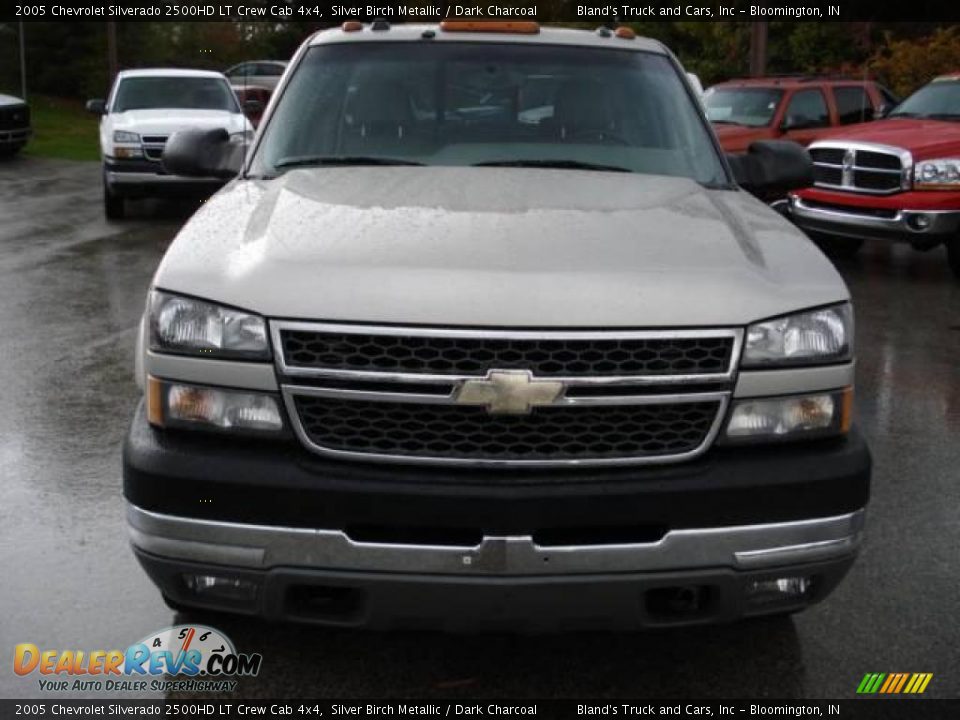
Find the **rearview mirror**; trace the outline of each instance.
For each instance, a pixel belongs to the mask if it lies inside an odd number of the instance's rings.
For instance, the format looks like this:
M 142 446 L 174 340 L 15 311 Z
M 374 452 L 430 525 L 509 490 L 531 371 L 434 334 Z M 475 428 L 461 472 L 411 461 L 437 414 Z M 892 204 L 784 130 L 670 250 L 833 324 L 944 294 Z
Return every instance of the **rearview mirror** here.
M 789 191 L 813 185 L 813 165 L 809 153 L 800 145 L 790 141 L 768 140 L 752 142 L 745 154 L 731 154 L 727 157 L 737 183 L 745 190 L 757 196 L 781 196 Z
M 244 153 L 243 143 L 232 142 L 227 131 L 222 128 L 208 130 L 182 130 L 174 133 L 167 141 L 162 156 L 162 163 L 165 170 L 172 174 L 193 177 L 213 177 L 227 179 L 235 177 L 242 168 Z
M 105 107 L 105 100 L 101 99 L 91 99 L 86 102 L 86 110 L 91 113 L 98 115 L 104 115 L 106 110 Z

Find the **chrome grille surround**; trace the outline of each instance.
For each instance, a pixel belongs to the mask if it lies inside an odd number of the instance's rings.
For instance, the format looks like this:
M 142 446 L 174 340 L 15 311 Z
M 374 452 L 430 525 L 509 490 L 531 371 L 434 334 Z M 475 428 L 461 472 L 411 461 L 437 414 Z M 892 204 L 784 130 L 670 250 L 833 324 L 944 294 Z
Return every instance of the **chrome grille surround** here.
M 391 463 L 480 466 L 559 467 L 661 464 L 693 459 L 705 452 L 714 442 L 725 418 L 742 347 L 743 330 L 738 328 L 675 330 L 615 330 L 593 331 L 559 330 L 528 331 L 377 326 L 271 320 L 270 329 L 276 365 L 288 417 L 301 443 L 310 451 L 332 458 Z M 404 337 L 453 337 L 543 341 L 552 339 L 573 340 L 607 340 L 728 338 L 731 342 L 730 357 L 724 372 L 667 375 L 645 374 L 627 375 L 549 376 L 549 380 L 562 382 L 565 390 L 550 407 L 562 409 L 635 406 L 640 407 L 713 403 L 717 411 L 699 446 L 688 451 L 667 455 L 544 458 L 530 459 L 483 457 L 445 457 L 423 454 L 407 455 L 337 449 L 318 444 L 308 432 L 298 410 L 297 398 L 328 398 L 335 402 L 426 404 L 477 411 L 457 403 L 457 392 L 465 382 L 486 377 L 486 371 L 473 374 L 448 374 L 432 372 L 388 372 L 317 367 L 303 367 L 287 364 L 281 332 L 290 330 Z
M 809 148 L 814 167 L 815 187 L 876 195 L 889 195 L 911 189 L 913 163 L 912 153 L 901 148 L 880 144 L 860 142 L 847 142 L 840 140 L 826 140 L 812 143 Z

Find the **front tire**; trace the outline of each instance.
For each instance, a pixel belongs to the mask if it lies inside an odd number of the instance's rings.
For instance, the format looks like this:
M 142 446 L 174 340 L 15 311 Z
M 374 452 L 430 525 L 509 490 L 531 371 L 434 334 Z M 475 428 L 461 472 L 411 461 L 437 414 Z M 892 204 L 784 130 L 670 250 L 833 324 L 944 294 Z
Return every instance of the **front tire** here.
M 960 237 L 947 242 L 946 246 L 947 252 L 948 263 L 955 277 L 960 279 Z
M 104 204 L 104 210 L 105 216 L 109 219 L 123 219 L 125 216 L 125 202 L 124 198 L 115 194 L 111 189 L 106 180 L 104 180 L 103 188 Z

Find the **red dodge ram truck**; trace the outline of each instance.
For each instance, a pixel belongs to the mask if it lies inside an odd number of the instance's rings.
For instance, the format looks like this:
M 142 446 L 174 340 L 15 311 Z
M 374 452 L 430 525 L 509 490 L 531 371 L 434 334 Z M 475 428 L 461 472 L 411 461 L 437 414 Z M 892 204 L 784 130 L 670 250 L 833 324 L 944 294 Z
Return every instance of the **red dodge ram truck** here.
M 790 194 L 790 218 L 823 246 L 842 252 L 855 252 L 865 239 L 908 242 L 917 250 L 929 250 L 945 243 L 951 270 L 960 279 L 960 72 L 938 77 L 903 101 L 884 120 L 851 127 L 811 144 L 809 150 L 815 165 L 815 186 Z

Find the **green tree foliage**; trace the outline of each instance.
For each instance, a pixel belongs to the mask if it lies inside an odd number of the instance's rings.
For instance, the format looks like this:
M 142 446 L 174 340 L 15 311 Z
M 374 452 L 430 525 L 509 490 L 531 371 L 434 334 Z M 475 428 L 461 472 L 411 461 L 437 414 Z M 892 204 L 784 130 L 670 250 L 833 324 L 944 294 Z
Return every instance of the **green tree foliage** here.
M 938 28 L 929 36 L 915 40 L 897 39 L 893 32 L 887 32 L 882 43 L 867 63 L 870 70 L 896 93 L 904 97 L 912 91 L 925 84 L 933 77 L 943 73 L 960 71 L 960 27 L 955 25 L 945 28 Z
M 960 68 L 960 31 L 956 26 L 942 27 L 934 23 L 892 23 L 769 22 L 768 73 L 842 73 L 858 75 L 873 72 L 902 94 L 927 81 L 936 73 Z M 326 24 L 314 22 L 122 22 L 116 24 L 120 68 L 163 66 L 195 67 L 222 70 L 245 59 L 288 59 L 304 39 Z M 108 84 L 105 22 L 26 23 L 28 88 L 32 92 L 72 98 L 103 96 Z M 636 32 L 660 40 L 708 85 L 728 78 L 745 76 L 749 71 L 750 22 L 672 22 L 633 22 Z M 0 92 L 19 93 L 19 70 L 17 24 L 0 25 Z M 570 15 L 569 0 L 543 0 L 541 12 Z M 587 22 L 565 24 L 591 29 L 602 22 L 598 18 Z

